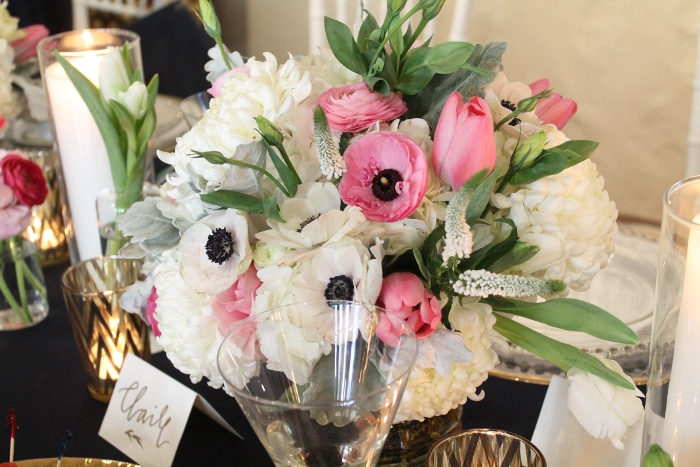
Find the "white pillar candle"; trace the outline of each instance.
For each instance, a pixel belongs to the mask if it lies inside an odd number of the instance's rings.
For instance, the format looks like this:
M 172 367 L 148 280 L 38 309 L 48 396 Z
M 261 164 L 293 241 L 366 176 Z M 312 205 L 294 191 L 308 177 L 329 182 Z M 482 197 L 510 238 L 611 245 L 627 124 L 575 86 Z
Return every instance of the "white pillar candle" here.
M 677 329 L 665 417 L 662 448 L 673 457 L 675 467 L 696 467 L 700 461 L 700 226 L 690 229 L 687 250 L 684 284 Z M 695 224 L 700 224 L 700 214 L 693 219 Z
M 73 229 L 81 261 L 102 255 L 102 250 L 95 204 L 99 194 L 104 188 L 114 189 L 108 157 L 103 139 L 90 112 L 72 83 L 59 63 L 53 63 L 45 69 L 46 86 L 54 122 L 54 125 L 73 224 Z M 97 86 L 99 85 L 99 70 L 106 49 L 65 53 L 64 57 Z

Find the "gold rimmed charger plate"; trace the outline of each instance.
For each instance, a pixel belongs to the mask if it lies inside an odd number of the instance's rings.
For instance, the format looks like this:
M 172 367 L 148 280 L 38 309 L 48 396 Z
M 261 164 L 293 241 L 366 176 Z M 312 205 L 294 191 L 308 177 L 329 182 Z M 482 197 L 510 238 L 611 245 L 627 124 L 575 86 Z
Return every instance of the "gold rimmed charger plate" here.
M 136 464 L 128 463 L 129 462 L 87 458 L 74 458 L 64 457 L 61 464 L 61 467 L 100 467 L 104 466 L 115 467 L 141 467 Z M 38 459 L 15 461 L 21 467 L 55 467 L 57 463 L 57 458 L 47 458 L 43 459 Z

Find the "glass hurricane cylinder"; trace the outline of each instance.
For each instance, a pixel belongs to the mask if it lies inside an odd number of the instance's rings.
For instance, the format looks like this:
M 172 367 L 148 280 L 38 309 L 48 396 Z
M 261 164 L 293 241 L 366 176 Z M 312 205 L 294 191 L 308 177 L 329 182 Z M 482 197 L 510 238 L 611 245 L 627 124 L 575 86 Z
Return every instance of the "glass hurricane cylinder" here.
M 72 31 L 44 38 L 37 46 L 50 121 L 55 145 L 60 155 L 60 166 L 65 192 L 64 199 L 67 203 L 66 221 L 72 263 L 99 256 L 102 251 L 95 205 L 98 196 L 103 189 L 114 189 L 109 160 L 103 139 L 90 112 L 65 72 L 54 56 L 56 50 L 99 88 L 100 68 L 103 58 L 112 47 L 120 47 L 128 42 L 134 68 L 142 68 L 139 36 L 132 32 L 115 29 L 89 29 L 80 31 Z
M 645 416 L 643 456 L 653 444 L 658 444 L 673 457 L 675 467 L 697 466 L 700 458 L 700 177 L 694 177 L 679 182 L 668 190 L 664 198 L 654 320 L 652 334 Z
M 31 243 L 19 235 L 14 237 L 0 241 L 0 330 L 17 330 L 32 326 L 44 320 L 48 314 L 49 309 L 44 279 L 35 244 Z
M 417 337 L 404 321 L 396 322 L 398 333 L 391 343 L 384 342 L 376 337 L 377 317 L 376 308 L 353 302 L 335 301 L 320 301 L 282 306 L 242 321 L 222 343 L 218 356 L 218 365 L 228 391 L 233 394 L 258 437 L 277 466 L 292 467 L 375 467 L 417 355 Z
M 78 351 L 87 379 L 88 389 L 93 398 L 102 402 L 109 402 L 126 355 L 129 351 L 144 360 L 150 362 L 151 356 L 149 338 L 149 326 L 138 315 L 125 312 L 120 305 L 120 299 L 125 290 L 140 277 L 141 261 L 115 257 L 102 257 L 82 262 L 69 268 L 62 277 L 61 284 Z

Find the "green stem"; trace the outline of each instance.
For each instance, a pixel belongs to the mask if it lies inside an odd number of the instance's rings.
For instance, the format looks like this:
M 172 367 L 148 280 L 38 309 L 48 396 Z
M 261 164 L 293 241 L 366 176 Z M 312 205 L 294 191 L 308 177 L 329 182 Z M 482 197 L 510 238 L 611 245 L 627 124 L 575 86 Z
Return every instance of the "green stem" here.
M 420 22 L 418 26 L 412 36 L 409 40 L 407 44 L 405 44 L 404 50 L 400 57 L 402 61 L 405 57 L 405 56 L 422 32 L 429 22 L 425 17 L 422 17 Z
M 47 291 L 45 287 L 42 283 L 34 274 L 24 260 L 22 260 L 21 265 L 24 271 L 24 276 L 27 281 L 32 285 L 32 287 L 38 291 L 44 300 L 48 301 Z
M 4 268 L 4 263 L 2 260 L 2 256 L 0 256 L 0 266 L 3 266 L 0 269 L 0 290 L 5 299 L 11 307 L 15 312 L 23 324 L 29 324 L 26 319 L 26 318 L 19 305 L 14 298 L 10 290 L 5 281 L 3 272 Z M 10 240 L 0 241 L 0 254 L 4 255 L 4 249 L 6 245 Z M 9 247 L 9 243 L 7 246 Z
M 296 179 L 298 184 L 302 184 L 302 182 L 289 157 L 287 153 L 282 144 L 278 145 L 280 146 L 274 145 L 277 147 L 281 154 L 283 159 L 289 168 L 292 172 Z
M 372 72 L 371 76 L 373 76 L 376 72 L 373 66 L 379 56 L 380 53 L 384 50 L 384 46 L 388 43 L 393 34 L 400 30 L 405 22 L 412 16 L 423 8 L 417 5 L 412 9 L 389 31 L 380 44 L 371 61 L 369 65 Z
M 517 110 L 513 111 L 496 124 L 493 131 L 497 131 L 502 125 L 516 117 L 521 113 L 516 109 Z
M 34 322 L 29 311 L 28 301 L 21 262 L 23 261 L 20 252 L 20 248 L 18 247 L 16 238 L 12 238 L 8 240 L 8 245 L 10 249 L 13 261 L 15 265 L 15 271 L 21 303 L 21 306 L 29 323 Z
M 222 40 L 220 36 L 216 36 L 215 40 L 221 52 L 222 57 L 225 64 L 228 69 L 228 70 L 232 70 L 233 68 L 228 58 L 225 47 Z
M 269 178 L 274 183 L 279 187 L 286 196 L 291 197 L 288 191 L 271 173 L 260 167 L 255 165 L 250 164 L 235 160 L 230 160 L 226 163 L 252 169 L 258 171 Z

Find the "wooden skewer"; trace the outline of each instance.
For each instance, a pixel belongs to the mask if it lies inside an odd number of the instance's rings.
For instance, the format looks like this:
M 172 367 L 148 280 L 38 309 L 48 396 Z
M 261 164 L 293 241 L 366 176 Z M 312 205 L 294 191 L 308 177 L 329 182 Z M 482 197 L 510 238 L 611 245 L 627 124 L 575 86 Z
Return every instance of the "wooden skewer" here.
M 10 447 L 10 455 L 9 462 L 12 463 L 14 459 L 15 437 L 15 433 L 18 428 L 16 422 L 16 417 L 14 409 L 10 408 L 8 411 L 7 420 L 8 425 L 10 429 L 11 434 Z

